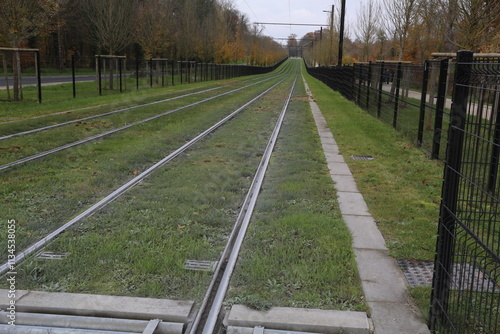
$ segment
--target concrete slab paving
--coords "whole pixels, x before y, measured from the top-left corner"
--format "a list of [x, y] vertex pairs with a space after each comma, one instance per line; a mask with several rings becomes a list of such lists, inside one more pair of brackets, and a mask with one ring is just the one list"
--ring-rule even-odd
[[337, 153], [333, 153], [327, 152], [329, 153], [325, 153], [325, 155], [327, 162], [332, 162], [345, 163], [345, 160], [342, 155], [341, 155]]
[[371, 331], [371, 325], [366, 313], [362, 312], [342, 311], [311, 309], [304, 309], [277, 307], [271, 309], [267, 311], [258, 311], [247, 307], [243, 305], [234, 305], [225, 320], [225, 326], [249, 327], [252, 328], [259, 326], [266, 328], [295, 331], [331, 334], [345, 333], [356, 334], [369, 334]]
[[397, 264], [395, 259], [387, 256], [388, 252], [370, 249], [356, 249], [356, 260], [358, 264], [358, 268], [362, 282], [363, 288], [365, 292], [365, 299], [369, 302], [373, 301], [399, 303], [406, 304], [408, 300], [406, 284], [403, 274]]
[[[94, 316], [144, 320], [159, 319], [171, 322], [186, 322], [194, 304], [192, 301], [185, 301], [115, 296], [66, 293], [59, 293], [35, 291], [20, 290], [16, 292], [16, 311], [20, 312], [37, 313], [60, 314], [86, 316]], [[0, 308], [5, 309], [9, 306], [8, 290], [0, 290]]]
[[375, 250], [388, 251], [387, 247], [385, 246], [385, 242], [382, 235], [378, 229], [374, 220], [371, 216], [362, 216], [346, 215], [343, 217], [353, 237], [353, 246], [356, 250], [358, 248], [360, 249]]
[[426, 324], [421, 321], [420, 311], [415, 308], [410, 301], [403, 307], [401, 307], [401, 303], [367, 302], [372, 311], [371, 314], [372, 319], [377, 319], [376, 324], [376, 329], [375, 333], [384, 334], [431, 334]]
[[370, 216], [369, 210], [363, 198], [362, 194], [354, 192], [340, 192], [340, 190], [337, 194], [338, 196], [338, 200], [340, 208], [342, 215], [363, 215]]
[[341, 152], [334, 140], [323, 134], [328, 130], [327, 124], [306, 83], [305, 83], [310, 102], [312, 112], [315, 119], [326, 159], [334, 159], [335, 164], [329, 164], [332, 179], [335, 183], [341, 212], [353, 238], [353, 247], [366, 300], [370, 309], [370, 313], [374, 326], [374, 334], [400, 334], [404, 333], [419, 334], [430, 334], [429, 329], [423, 321], [419, 312], [413, 304], [408, 294], [406, 282], [402, 273], [394, 258], [390, 257], [384, 240], [371, 215], [362, 195], [358, 190], [353, 177], [347, 174], [348, 166], [341, 166], [343, 162], [333, 156], [337, 154], [341, 156]]
[[331, 173], [335, 175], [348, 175], [348, 176], [352, 175], [346, 163], [344, 162], [329, 162], [327, 161], [328, 168], [329, 168]]
[[335, 183], [335, 187], [337, 191], [342, 192], [359, 192], [359, 191], [354, 180], [354, 177], [351, 175], [339, 175], [331, 174], [331, 177]]

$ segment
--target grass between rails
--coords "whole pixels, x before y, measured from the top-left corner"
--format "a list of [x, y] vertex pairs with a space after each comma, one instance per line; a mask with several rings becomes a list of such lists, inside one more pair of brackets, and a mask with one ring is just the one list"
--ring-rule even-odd
[[[271, 131], [277, 115], [274, 105], [282, 102], [288, 88], [284, 87], [265, 97], [262, 102], [245, 111], [191, 150], [162, 169], [107, 207], [65, 233], [46, 250], [70, 252], [70, 256], [62, 261], [47, 261], [32, 259], [19, 267], [18, 286], [25, 289], [111, 294], [201, 300], [212, 274], [188, 271], [182, 267], [186, 259], [216, 260], [235, 221], [238, 209]], [[185, 138], [188, 126], [196, 120], [196, 113], [183, 116], [181, 141]], [[143, 136], [155, 145], [165, 133], [144, 132]], [[215, 105], [198, 112], [206, 118], [210, 110], [223, 108]], [[135, 146], [144, 154], [149, 154], [150, 146]], [[130, 171], [134, 165], [130, 161], [123, 165]], [[225, 107], [237, 102], [225, 101]]]
[[[167, 116], [156, 121], [142, 124], [105, 138], [63, 151], [47, 157], [0, 172], [1, 192], [3, 199], [0, 205], [0, 212], [7, 217], [18, 220], [19, 226], [17, 233], [17, 248], [22, 249], [57, 227], [121, 185], [195, 136], [255, 96], [257, 87], [247, 92], [236, 94]], [[5, 245], [6, 235], [0, 234], [0, 245]], [[7, 248], [0, 247], [3, 259]]]
[[244, 304], [259, 309], [265, 309], [272, 306], [313, 308], [362, 311], [366, 310], [353, 253], [351, 237], [341, 216], [336, 199], [333, 183], [330, 177], [303, 84], [299, 78], [294, 99], [290, 106], [258, 200], [257, 206], [244, 243], [238, 265], [226, 301], [226, 306], [233, 304]]
[[[72, 88], [71, 84], [64, 84], [52, 86], [44, 86], [43, 90], [53, 98], [45, 98], [41, 104], [35, 99], [27, 100], [19, 102], [11, 102], [1, 101], [1, 96], [6, 92], [0, 91], [0, 123], [9, 121], [22, 119], [67, 111], [76, 110], [75, 114], [79, 115], [82, 111], [77, 110], [86, 107], [93, 107], [100, 108], [109, 104], [114, 110], [117, 107], [125, 107], [137, 104], [138, 102], [156, 100], [166, 94], [177, 94], [175, 93], [200, 89], [241, 80], [245, 80], [245, 76], [234, 80], [224, 80], [177, 85], [164, 87], [160, 88], [156, 87], [137, 90], [135, 88], [120, 94], [119, 90], [103, 90], [103, 96], [98, 96], [95, 82], [77, 83], [90, 92], [87, 94], [78, 94], [74, 99], [72, 95]], [[35, 90], [35, 87], [27, 87], [26, 90]]]
[[[422, 151], [416, 148], [400, 133], [375, 118], [310, 76], [307, 76], [307, 81], [352, 173], [363, 196], [385, 239], [391, 255], [396, 258], [417, 259], [430, 261], [434, 260], [443, 170], [442, 163], [429, 159]], [[424, 317], [428, 314], [430, 295], [430, 288], [411, 289], [412, 294]], [[372, 155], [376, 160], [368, 161], [357, 161], [352, 159], [350, 155]]]
[[[0, 164], [7, 163], [13, 161], [69, 143], [118, 128], [132, 123], [176, 109], [180, 107], [212, 97], [237, 88], [240, 85], [236, 82], [235, 87], [231, 87], [186, 97], [184, 98], [148, 106], [101, 117], [85, 121], [80, 121], [61, 127], [23, 136], [2, 140], [0, 143], [0, 150], [4, 153], [0, 158]], [[4, 129], [18, 128], [27, 124], [20, 124], [16, 122], [12, 124], [4, 124]], [[168, 121], [170, 115], [166, 115], [161, 118], [147, 122], [150, 123], [165, 122], [164, 117]], [[254, 92], [260, 88], [254, 87], [247, 90], [250, 92]], [[175, 112], [178, 113], [189, 112], [189, 108]], [[234, 97], [228, 96], [223, 98], [227, 101]], [[263, 83], [264, 86], [270, 83]], [[209, 104], [213, 102], [205, 102]]]

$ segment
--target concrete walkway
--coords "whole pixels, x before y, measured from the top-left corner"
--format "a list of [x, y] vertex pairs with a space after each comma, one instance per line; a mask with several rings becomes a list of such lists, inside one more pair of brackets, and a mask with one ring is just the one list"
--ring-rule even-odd
[[362, 195], [358, 190], [353, 177], [337, 145], [317, 104], [315, 103], [309, 88], [304, 81], [313, 113], [332, 178], [335, 183], [341, 212], [346, 223], [351, 232], [353, 240], [353, 246], [366, 301], [370, 309], [369, 313], [374, 325], [375, 334], [410, 334], [431, 333], [421, 318], [419, 310], [411, 302], [403, 274], [394, 258], [390, 257], [383, 238], [370, 214]]

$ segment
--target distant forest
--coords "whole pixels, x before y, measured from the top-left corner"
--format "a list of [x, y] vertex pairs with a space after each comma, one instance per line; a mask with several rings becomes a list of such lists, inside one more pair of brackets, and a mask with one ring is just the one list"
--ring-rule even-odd
[[52, 65], [62, 69], [69, 66], [72, 54], [82, 58], [90, 59], [97, 54], [124, 55], [130, 58], [160, 58], [220, 63], [246, 63], [254, 65], [266, 65], [273, 64], [287, 55], [287, 51], [271, 38], [262, 35], [258, 28], [250, 24], [247, 17], [235, 9], [232, 2], [223, 0], [0, 0], [0, 47], [19, 48], [39, 48], [44, 65]]

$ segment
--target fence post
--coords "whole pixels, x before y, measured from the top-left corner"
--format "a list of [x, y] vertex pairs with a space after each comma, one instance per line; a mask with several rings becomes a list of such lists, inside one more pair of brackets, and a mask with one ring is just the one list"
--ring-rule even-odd
[[176, 85], [175, 84], [175, 63], [173, 59], [172, 62], [172, 71], [171, 75], [172, 79], [172, 86]]
[[367, 81], [366, 90], [366, 110], [369, 112], [370, 91], [372, 75], [372, 62], [370, 61], [368, 65]]
[[380, 66], [379, 78], [378, 95], [377, 115], [378, 119], [379, 118], [381, 117], [382, 99], [383, 93], [382, 95], [383, 90], [384, 78], [385, 80], [384, 71], [385, 63], [381, 61]]
[[75, 64], [75, 57], [74, 53], [71, 57], [72, 71], [72, 80], [73, 94], [73, 98], [76, 98], [76, 81]]
[[494, 134], [493, 142], [494, 144], [492, 150], [492, 155], [490, 165], [490, 170], [488, 182], [488, 190], [490, 193], [494, 193], [496, 189], [496, 185], [498, 177], [499, 164], [500, 160], [500, 101], [495, 102], [497, 105]]
[[162, 87], [166, 86], [165, 85], [165, 72], [166, 72], [165, 68], [166, 68], [165, 64], [165, 60], [161, 60], [161, 65], [162, 81]]
[[395, 101], [394, 111], [393, 122], [393, 128], [397, 129], [398, 114], [399, 104], [399, 100], [401, 81], [403, 72], [402, 69], [402, 63], [400, 62], [398, 63], [397, 72], [396, 84]]
[[474, 53], [470, 51], [458, 51], [457, 60], [451, 117], [448, 133], [448, 142], [446, 163], [442, 194], [436, 251], [429, 323], [431, 331], [436, 329], [437, 322], [446, 321], [448, 309], [454, 250], [455, 219], [459, 192], [459, 185], [465, 124], [469, 90], [468, 86], [471, 76], [470, 71]]
[[120, 92], [123, 92], [123, 86], [122, 75], [122, 71], [123, 63], [122, 65], [123, 59], [118, 59], [119, 74], [120, 86]]
[[139, 90], [139, 59], [136, 59], [136, 89]]
[[449, 59], [443, 59], [440, 64], [440, 71], [438, 87], [438, 94], [435, 119], [434, 132], [432, 151], [432, 159], [439, 159], [443, 118], [446, 97], [447, 75], [448, 65]]
[[102, 70], [101, 65], [101, 57], [99, 54], [97, 58], [98, 66], [98, 79], [99, 95], [102, 96], [102, 83], [101, 74]]
[[36, 69], [37, 84], [38, 98], [38, 102], [41, 103], [42, 103], [42, 99], [41, 80], [41, 66], [40, 51], [36, 51], [35, 53]]
[[430, 69], [429, 71], [430, 65], [430, 61], [426, 60], [424, 66], [424, 71], [422, 88], [421, 101], [420, 109], [419, 124], [417, 136], [417, 146], [420, 147], [423, 145], [423, 138], [424, 130], [425, 116], [426, 106], [427, 92], [429, 77]]
[[356, 102], [359, 106], [360, 104], [361, 91], [362, 79], [362, 65], [358, 65], [358, 88]]
[[150, 83], [150, 87], [153, 87], [153, 58], [150, 58], [149, 63], [149, 71]]

